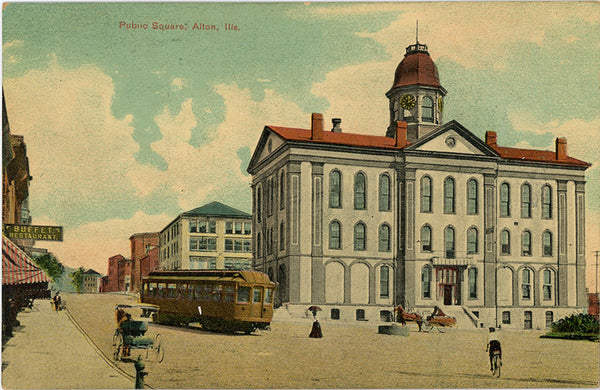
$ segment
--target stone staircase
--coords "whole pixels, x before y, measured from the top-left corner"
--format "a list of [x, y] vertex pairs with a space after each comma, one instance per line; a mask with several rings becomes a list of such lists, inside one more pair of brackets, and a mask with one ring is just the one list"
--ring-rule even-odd
[[440, 306], [441, 310], [446, 314], [455, 318], [456, 318], [456, 327], [460, 329], [472, 329], [477, 328], [478, 320], [471, 312], [467, 307], [463, 306], [456, 306]]

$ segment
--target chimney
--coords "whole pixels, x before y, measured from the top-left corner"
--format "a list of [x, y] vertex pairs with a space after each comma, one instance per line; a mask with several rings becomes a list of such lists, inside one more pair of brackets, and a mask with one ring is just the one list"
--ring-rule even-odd
[[557, 138], [555, 143], [556, 147], [556, 160], [562, 161], [566, 160], [567, 156], [567, 142], [566, 138]]
[[497, 147], [497, 135], [495, 131], [486, 131], [486, 144], [491, 147], [493, 148]]
[[323, 132], [323, 115], [319, 113], [312, 113], [311, 122], [311, 139], [314, 140], [322, 140], [324, 139]]
[[396, 127], [395, 146], [399, 148], [403, 148], [407, 146], [407, 122], [401, 121], [397, 121], [396, 123]]
[[341, 126], [341, 122], [342, 122], [341, 118], [332, 118], [333, 127], [331, 131], [333, 132], [340, 133], [342, 132]]

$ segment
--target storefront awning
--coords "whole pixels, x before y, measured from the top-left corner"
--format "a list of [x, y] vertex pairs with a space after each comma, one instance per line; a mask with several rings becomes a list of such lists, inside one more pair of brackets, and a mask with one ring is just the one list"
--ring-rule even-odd
[[3, 285], [10, 285], [25, 284], [45, 282], [49, 282], [49, 280], [41, 269], [36, 266], [28, 255], [15, 244], [3, 235], [2, 238], [2, 273]]

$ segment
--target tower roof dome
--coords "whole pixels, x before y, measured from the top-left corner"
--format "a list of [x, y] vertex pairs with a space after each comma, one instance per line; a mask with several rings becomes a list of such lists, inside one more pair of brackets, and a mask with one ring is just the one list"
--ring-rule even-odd
[[405, 56], [396, 69], [394, 81], [392, 88], [414, 85], [429, 86], [439, 88], [441, 87], [437, 68], [430, 56], [426, 45], [422, 44], [418, 43], [407, 47]]

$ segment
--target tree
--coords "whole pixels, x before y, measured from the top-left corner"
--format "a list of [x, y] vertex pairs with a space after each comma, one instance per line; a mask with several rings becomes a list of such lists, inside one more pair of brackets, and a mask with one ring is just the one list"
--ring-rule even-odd
[[54, 282], [62, 276], [64, 272], [64, 266], [53, 256], [49, 254], [45, 254], [33, 259], [37, 266], [43, 270], [48, 276]]
[[71, 273], [72, 284], [75, 288], [75, 289], [78, 294], [82, 292], [83, 288], [83, 275], [85, 271], [84, 267], [79, 267], [78, 269]]

